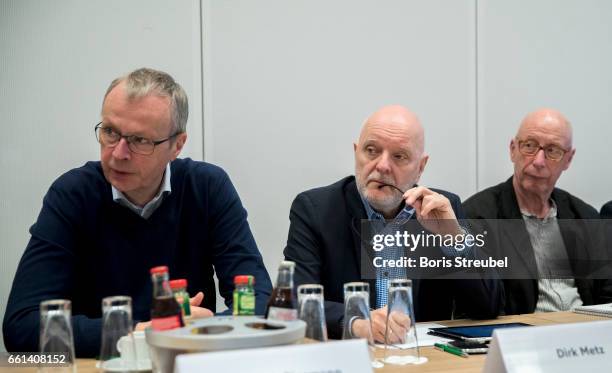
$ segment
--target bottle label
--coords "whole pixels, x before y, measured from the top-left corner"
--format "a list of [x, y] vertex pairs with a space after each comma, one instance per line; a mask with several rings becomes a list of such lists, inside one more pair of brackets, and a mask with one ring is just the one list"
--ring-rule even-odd
[[268, 319], [273, 320], [287, 321], [291, 321], [296, 320], [298, 315], [296, 309], [292, 309], [276, 307], [270, 307], [268, 314]]
[[181, 326], [181, 321], [179, 315], [172, 316], [159, 318], [152, 318], [152, 329], [158, 331], [168, 330], [182, 327]]
[[243, 310], [255, 311], [255, 298], [253, 295], [243, 294], [240, 298], [240, 308]]
[[191, 315], [191, 311], [189, 299], [188, 297], [185, 297], [185, 301], [182, 303], [183, 315], [187, 317], [190, 317]]
[[190, 304], [190, 300], [187, 293], [181, 292], [175, 294], [175, 297], [178, 303], [181, 307], [183, 317], [190, 316], [191, 316]]
[[233, 314], [236, 315], [255, 315], [255, 298], [253, 294], [243, 293], [238, 291], [234, 291]]

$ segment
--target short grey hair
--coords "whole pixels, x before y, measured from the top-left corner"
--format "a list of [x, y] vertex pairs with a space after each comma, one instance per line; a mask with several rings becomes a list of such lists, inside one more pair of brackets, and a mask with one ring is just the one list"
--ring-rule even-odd
[[148, 68], [140, 68], [126, 75], [113, 80], [105, 93], [103, 103], [107, 96], [116, 86], [125, 81], [125, 90], [128, 98], [132, 99], [153, 95], [170, 98], [171, 108], [171, 118], [174, 129], [174, 133], [182, 133], [186, 132], [186, 125], [188, 117], [188, 98], [183, 88], [168, 74], [164, 72]]

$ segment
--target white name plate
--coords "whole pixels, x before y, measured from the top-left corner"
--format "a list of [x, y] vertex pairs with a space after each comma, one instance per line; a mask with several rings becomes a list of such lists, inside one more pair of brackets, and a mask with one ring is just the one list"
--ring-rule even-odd
[[524, 327], [494, 330], [493, 337], [485, 362], [484, 373], [515, 372], [612, 372], [612, 321], [589, 322], [543, 326]]
[[368, 347], [364, 338], [344, 341], [283, 346], [253, 349], [245, 349], [217, 352], [209, 352], [180, 355], [176, 357], [174, 373], [209, 372], [235, 373], [233, 372], [265, 373], [372, 373]]

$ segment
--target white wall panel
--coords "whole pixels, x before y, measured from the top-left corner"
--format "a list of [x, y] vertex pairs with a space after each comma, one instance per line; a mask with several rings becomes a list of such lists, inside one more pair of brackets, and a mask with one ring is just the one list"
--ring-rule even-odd
[[610, 121], [612, 117], [612, 50], [609, 45], [612, 35], [612, 2], [603, 0], [560, 0], [517, 1], [489, 0], [479, 2], [479, 97], [480, 118], [479, 125], [480, 151], [479, 164], [480, 174], [479, 185], [481, 189], [506, 179], [512, 172], [508, 149], [510, 139], [515, 135], [522, 117], [529, 112], [544, 106], [558, 108], [573, 124], [576, 155], [570, 169], [561, 176], [559, 186], [599, 209], [603, 202], [612, 199], [612, 177], [607, 166], [612, 157], [609, 143], [612, 136]]
[[250, 214], [250, 222], [269, 270], [273, 278], [286, 241], [290, 203], [298, 193], [307, 189], [332, 183], [354, 171], [352, 143], [357, 137], [363, 120], [382, 105], [396, 103], [408, 106], [420, 115], [426, 131], [426, 151], [432, 156], [421, 183], [450, 190], [466, 197], [475, 191], [474, 72], [474, 1], [324, 1], [245, 0], [241, 1], [203, 1], [204, 38], [205, 154], [207, 160], [219, 164], [229, 172]]

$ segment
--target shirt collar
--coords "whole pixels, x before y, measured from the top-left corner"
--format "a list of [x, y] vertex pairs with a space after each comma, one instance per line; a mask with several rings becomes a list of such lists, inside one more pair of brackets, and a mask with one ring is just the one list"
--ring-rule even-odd
[[[363, 197], [360, 192], [360, 196], [368, 218], [370, 220], [380, 220], [385, 221], [384, 216], [380, 213], [374, 210], [369, 203], [366, 198]], [[404, 204], [404, 206], [400, 212], [396, 216], [393, 220], [397, 221], [398, 220], [408, 220], [413, 216], [415, 209], [411, 206]]]
[[[549, 199], [550, 207], [548, 214], [542, 219], [545, 223], [548, 219], [556, 218], [557, 216], [557, 206], [554, 200], [555, 199]], [[537, 218], [537, 216], [536, 215], [531, 213], [524, 210], [521, 210], [521, 214], [526, 218]]]
[[142, 207], [136, 205], [129, 201], [125, 195], [111, 184], [112, 196], [114, 201], [123, 205], [129, 208], [141, 216], [143, 212], [148, 206], [153, 205], [160, 200], [161, 196], [171, 193], [171, 172], [170, 163], [168, 163], [164, 172], [164, 175], [162, 183], [158, 192], [154, 198]]

